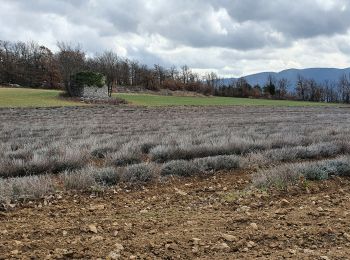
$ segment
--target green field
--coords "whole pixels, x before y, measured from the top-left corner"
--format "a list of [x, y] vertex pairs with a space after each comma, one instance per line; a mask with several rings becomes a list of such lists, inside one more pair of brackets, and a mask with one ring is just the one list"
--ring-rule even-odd
[[66, 100], [59, 98], [60, 90], [55, 90], [29, 89], [21, 88], [0, 88], [0, 107], [44, 107], [67, 106], [73, 106], [82, 105], [82, 103], [71, 101]]
[[[145, 106], [211, 106], [218, 106], [239, 105], [246, 106], [253, 105], [276, 106], [335, 106], [333, 105], [340, 106], [340, 104], [332, 104], [309, 102], [259, 99], [238, 98], [224, 97], [199, 97], [177, 96], [168, 96], [149, 94], [142, 94], [116, 93], [113, 96], [125, 99], [132, 105]], [[59, 97], [61, 91], [57, 90], [27, 89], [29, 88], [0, 88], [0, 107], [44, 107], [67, 106], [78, 106], [85, 105], [79, 102], [65, 100]]]
[[238, 105], [247, 106], [253, 105], [274, 106], [326, 106], [335, 106], [333, 105], [339, 106], [339, 104], [320, 103], [314, 102], [293, 101], [283, 100], [254, 99], [244, 98], [220, 97], [194, 97], [172, 96], [165, 96], [149, 94], [131, 94], [121, 93], [119, 94], [113, 94], [117, 97], [122, 98], [126, 100], [130, 103], [134, 105], [147, 106], [186, 106], [190, 105], [197, 106], [211, 106], [209, 105], [218, 106]]

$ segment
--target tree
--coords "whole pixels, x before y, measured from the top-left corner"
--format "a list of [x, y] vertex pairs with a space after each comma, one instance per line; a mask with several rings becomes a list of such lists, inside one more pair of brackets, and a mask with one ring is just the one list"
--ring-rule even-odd
[[190, 68], [186, 65], [185, 65], [181, 67], [181, 75], [182, 81], [184, 85], [188, 83], [189, 81], [190, 76], [191, 72]]
[[217, 74], [214, 72], [210, 72], [212, 73], [207, 73], [204, 78], [205, 81], [207, 85], [208, 86], [215, 89], [219, 86], [218, 85], [219, 79]]
[[287, 94], [288, 91], [287, 91], [289, 84], [289, 82], [287, 78], [283, 78], [279, 79], [277, 83], [276, 96], [281, 99], [285, 98]]
[[340, 77], [339, 81], [338, 86], [339, 84], [339, 90], [341, 98], [341, 101], [345, 103], [350, 103], [350, 75], [348, 76], [345, 74], [344, 74]]
[[154, 67], [154, 74], [157, 81], [159, 87], [162, 86], [162, 85], [166, 78], [166, 74], [167, 72], [165, 68], [158, 64], [155, 64]]
[[242, 77], [238, 79], [235, 84], [235, 88], [233, 92], [233, 96], [244, 97], [248, 97], [250, 96], [252, 87], [251, 86], [244, 77]]
[[108, 93], [109, 97], [111, 97], [112, 91], [114, 86], [115, 87], [116, 85], [118, 76], [119, 62], [117, 54], [111, 51], [107, 51], [100, 55], [96, 58], [98, 67], [100, 72], [106, 76], [106, 81], [108, 88]]
[[57, 54], [57, 59], [59, 64], [59, 68], [63, 79], [64, 85], [66, 90], [69, 95], [73, 96], [70, 81], [71, 76], [76, 73], [83, 70], [85, 65], [85, 54], [82, 50], [80, 44], [74, 47], [67, 43], [61, 42], [56, 43], [60, 51]]
[[305, 80], [300, 74], [298, 74], [297, 79], [296, 91], [298, 98], [302, 100], [306, 100], [307, 88]]
[[276, 80], [272, 75], [268, 75], [267, 81], [263, 89], [264, 94], [270, 96], [274, 96], [276, 92]]
[[254, 97], [256, 97], [256, 98], [261, 96], [262, 94], [262, 89], [258, 83], [257, 85], [255, 85], [252, 89], [252, 94], [250, 94]]

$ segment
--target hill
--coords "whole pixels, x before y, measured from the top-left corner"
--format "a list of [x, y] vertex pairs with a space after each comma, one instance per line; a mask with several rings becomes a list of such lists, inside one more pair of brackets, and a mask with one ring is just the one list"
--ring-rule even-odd
[[[254, 85], [258, 84], [262, 86], [266, 83], [268, 76], [271, 75], [278, 80], [282, 78], [288, 79], [289, 83], [288, 90], [293, 92], [297, 81], [298, 75], [300, 75], [305, 78], [314, 79], [318, 83], [324, 83], [327, 79], [331, 85], [331, 83], [337, 83], [341, 75], [346, 74], [350, 74], [350, 68], [341, 69], [333, 68], [308, 68], [306, 69], [290, 69], [284, 70], [280, 72], [264, 72], [245, 76], [245, 77], [249, 84]], [[224, 78], [224, 84], [229, 84], [232, 80], [236, 80], [238, 78]]]

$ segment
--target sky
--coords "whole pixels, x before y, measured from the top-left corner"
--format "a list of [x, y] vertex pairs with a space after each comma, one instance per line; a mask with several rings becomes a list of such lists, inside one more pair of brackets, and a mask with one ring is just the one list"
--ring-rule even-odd
[[350, 0], [178, 0], [0, 0], [0, 40], [21, 41], [33, 41], [57, 51], [56, 42], [62, 41], [74, 44], [79, 43], [90, 56], [111, 49], [121, 56], [136, 60], [149, 65], [158, 64], [166, 66], [181, 66], [186, 64], [199, 73], [213, 71], [224, 77], [236, 77], [264, 71], [278, 71], [290, 68], [333, 67], [341, 68], [350, 67]]

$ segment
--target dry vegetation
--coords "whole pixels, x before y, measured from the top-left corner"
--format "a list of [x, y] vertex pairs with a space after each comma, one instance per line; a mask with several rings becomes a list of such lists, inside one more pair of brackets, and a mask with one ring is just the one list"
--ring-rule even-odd
[[257, 259], [348, 259], [350, 245], [350, 166], [349, 109], [332, 107], [200, 107], [132, 108], [105, 105], [87, 107], [0, 109], [0, 259]]
[[[138, 184], [163, 180], [169, 176], [206, 176], [220, 170], [229, 170], [234, 174], [236, 169], [259, 169], [254, 178], [255, 186], [267, 188], [273, 186], [282, 188], [298, 182], [302, 179], [309, 180], [325, 179], [335, 175], [350, 176], [350, 163], [348, 155], [350, 151], [350, 118], [348, 108], [314, 107], [305, 108], [289, 107], [240, 107], [162, 108], [147, 109], [143, 108], [120, 108], [109, 106], [97, 106], [93, 107], [22, 109], [0, 109], [0, 200], [7, 201], [25, 198], [40, 197], [61, 188], [83, 190], [100, 188], [121, 183]], [[288, 162], [287, 166], [275, 167]]]

